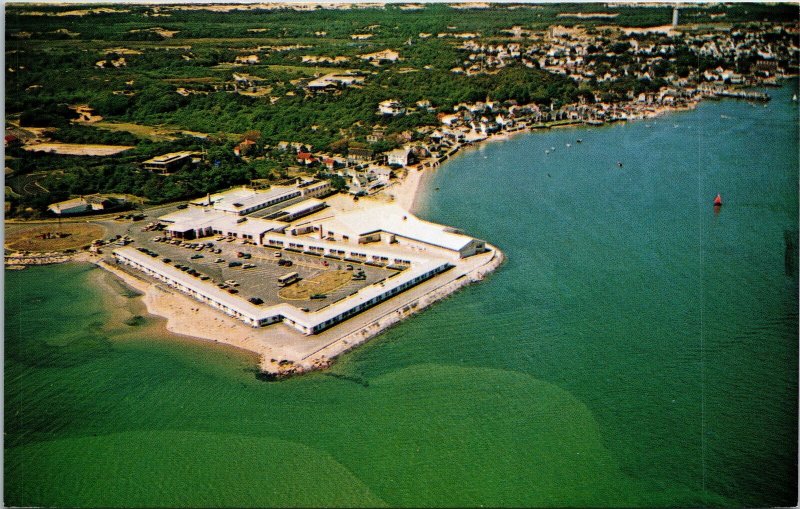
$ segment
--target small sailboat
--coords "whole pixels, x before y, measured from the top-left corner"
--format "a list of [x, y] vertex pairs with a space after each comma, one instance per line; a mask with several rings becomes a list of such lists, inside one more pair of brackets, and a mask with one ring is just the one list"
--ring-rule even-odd
[[551, 152], [549, 150], [545, 150], [545, 154], [549, 154]]
[[618, 167], [622, 168], [623, 167], [623, 163], [621, 161], [617, 161], [617, 163]]
[[793, 103], [794, 102], [797, 102], [798, 100], [797, 94], [794, 94], [792, 98]]
[[566, 143], [566, 147], [569, 148], [571, 147], [571, 144], [570, 143]]
[[577, 138], [576, 143], [581, 143], [582, 141], [582, 139], [578, 139]]
[[722, 195], [718, 193], [713, 202], [714, 207], [721, 207], [723, 204], [721, 196]]

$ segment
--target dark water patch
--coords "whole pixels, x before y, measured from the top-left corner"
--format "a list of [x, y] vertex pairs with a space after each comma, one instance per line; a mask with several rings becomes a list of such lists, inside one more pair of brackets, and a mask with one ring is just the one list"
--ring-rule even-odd
[[146, 318], [140, 315], [134, 315], [124, 321], [125, 324], [132, 327], [140, 326], [146, 323]]
[[324, 375], [329, 377], [354, 383], [365, 388], [369, 388], [369, 381], [363, 377], [351, 375], [346, 375], [338, 373], [326, 372], [325, 371]]

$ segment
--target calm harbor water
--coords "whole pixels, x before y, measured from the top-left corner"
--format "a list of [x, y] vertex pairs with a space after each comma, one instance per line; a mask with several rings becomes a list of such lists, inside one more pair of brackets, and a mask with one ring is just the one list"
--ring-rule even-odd
[[[500, 271], [348, 354], [329, 371], [271, 384], [256, 380], [253, 358], [234, 350], [170, 338], [153, 317], [138, 325], [125, 325], [125, 317], [142, 312], [137, 299], [117, 295], [122, 311], [103, 304], [109, 291], [97, 288], [98, 270], [75, 265], [6, 272], [5, 411], [5, 500], [8, 505], [112, 506], [491, 505], [583, 506], [794, 505], [797, 475], [798, 250], [787, 253], [787, 240], [798, 246], [798, 121], [794, 82], [772, 93], [768, 106], [736, 101], [706, 102], [696, 110], [623, 125], [539, 132], [472, 149], [433, 173], [419, 211], [422, 217], [460, 227], [501, 247], [509, 258]], [[718, 192], [726, 202], [717, 214], [710, 204]]]

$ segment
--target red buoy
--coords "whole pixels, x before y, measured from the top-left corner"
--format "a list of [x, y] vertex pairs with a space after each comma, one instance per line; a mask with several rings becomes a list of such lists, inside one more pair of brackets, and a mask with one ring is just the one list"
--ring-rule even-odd
[[713, 204], [716, 207], [722, 206], [722, 201], [721, 194], [718, 194], [714, 200]]

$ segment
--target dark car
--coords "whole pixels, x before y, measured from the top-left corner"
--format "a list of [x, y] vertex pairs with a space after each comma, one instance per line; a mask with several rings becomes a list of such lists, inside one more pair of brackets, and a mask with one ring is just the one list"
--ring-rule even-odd
[[242, 263], [240, 262], [234, 261], [230, 261], [228, 265], [230, 267], [237, 267], [242, 265]]

